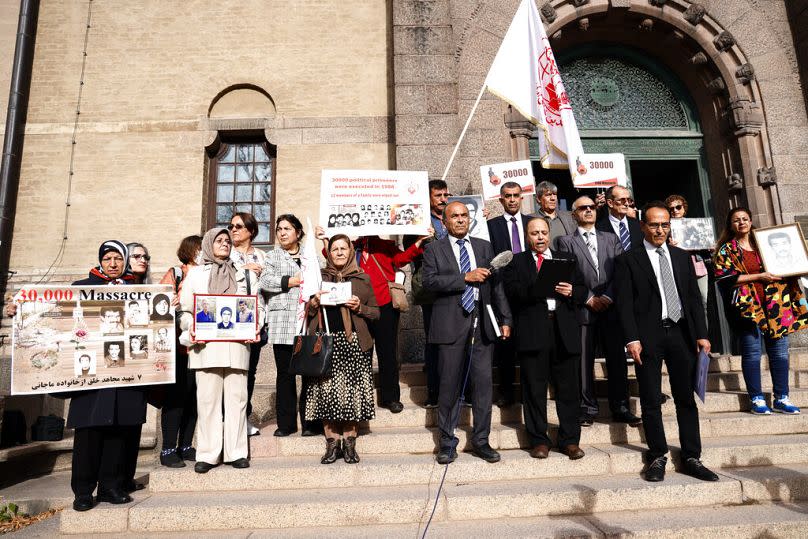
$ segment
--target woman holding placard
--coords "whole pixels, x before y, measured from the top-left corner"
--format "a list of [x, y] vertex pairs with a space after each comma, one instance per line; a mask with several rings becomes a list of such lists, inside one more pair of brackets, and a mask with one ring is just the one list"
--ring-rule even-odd
[[805, 299], [796, 278], [782, 278], [764, 270], [752, 232], [753, 227], [751, 213], [748, 209], [740, 207], [730, 211], [720, 238], [714, 260], [716, 279], [723, 296], [728, 318], [732, 326], [740, 336], [743, 378], [751, 401], [751, 413], [767, 415], [773, 411], [768, 407], [761, 388], [761, 344], [765, 343], [773, 384], [773, 410], [784, 414], [798, 414], [801, 410], [791, 403], [788, 396], [789, 358], [788, 334], [806, 327], [808, 323], [808, 310]]
[[[237, 272], [230, 257], [231, 243], [230, 234], [226, 228], [213, 228], [203, 236], [201, 264], [190, 268], [180, 291], [181, 329], [190, 334], [189, 368], [196, 371], [197, 393], [197, 446], [195, 472], [205, 473], [217, 465], [220, 453], [224, 453], [224, 462], [236, 468], [249, 468], [246, 415], [247, 399], [247, 372], [249, 365], [251, 342], [255, 342], [261, 337], [257, 332], [254, 340], [249, 342], [196, 342], [193, 330], [194, 294], [233, 295], [246, 295], [248, 289], [247, 278], [251, 279], [250, 288], [257, 292], [257, 279], [253, 272]], [[259, 294], [259, 317], [263, 315], [263, 302]], [[224, 415], [221, 409], [224, 402]]]
[[320, 292], [310, 298], [308, 314], [308, 334], [314, 334], [321, 329], [320, 310], [334, 339], [331, 373], [323, 377], [306, 379], [308, 385], [306, 398], [305, 415], [306, 420], [322, 420], [326, 439], [326, 451], [320, 462], [324, 464], [332, 464], [342, 455], [346, 463], [358, 463], [359, 459], [355, 446], [359, 421], [371, 420], [375, 417], [371, 352], [373, 348], [373, 339], [368, 328], [368, 321], [379, 319], [379, 310], [369, 277], [357, 266], [355, 250], [348, 236], [339, 233], [329, 240], [326, 251], [326, 267], [322, 269], [323, 289], [330, 283], [350, 282], [352, 295], [347, 302], [337, 307], [320, 307]]

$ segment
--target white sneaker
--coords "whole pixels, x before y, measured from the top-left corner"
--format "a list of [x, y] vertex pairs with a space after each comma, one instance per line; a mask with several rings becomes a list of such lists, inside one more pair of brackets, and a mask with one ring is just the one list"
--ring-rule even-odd
[[251, 436], [260, 435], [260, 429], [253, 425], [248, 419], [247, 424], [248, 432], [248, 436]]

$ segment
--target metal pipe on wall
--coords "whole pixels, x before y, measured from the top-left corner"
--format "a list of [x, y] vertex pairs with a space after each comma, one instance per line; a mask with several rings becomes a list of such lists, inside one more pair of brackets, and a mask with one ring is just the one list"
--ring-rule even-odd
[[28, 108], [39, 6], [39, 0], [21, 0], [11, 81], [10, 85], [2, 160], [0, 164], [0, 296], [5, 294], [9, 277], [9, 266], [23, 149], [25, 127]]

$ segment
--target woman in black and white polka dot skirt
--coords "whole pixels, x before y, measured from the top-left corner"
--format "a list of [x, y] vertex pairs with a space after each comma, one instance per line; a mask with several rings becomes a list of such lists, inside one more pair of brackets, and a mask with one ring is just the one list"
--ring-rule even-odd
[[[334, 336], [334, 350], [332, 356], [332, 370], [328, 377], [305, 379], [308, 386], [305, 409], [305, 420], [323, 420], [326, 442], [326, 451], [320, 462], [329, 465], [342, 456], [347, 464], [360, 462], [355, 448], [358, 422], [375, 418], [371, 352], [373, 348], [373, 341], [367, 326], [367, 320], [379, 319], [379, 311], [368, 275], [358, 267], [353, 246], [348, 236], [340, 234], [332, 237], [328, 242], [326, 266], [322, 271], [323, 282], [350, 282], [352, 293], [350, 300], [340, 306], [323, 308], [330, 331]], [[318, 311], [320, 307], [320, 293], [312, 297], [309, 306], [309, 333], [314, 333], [318, 328]]]

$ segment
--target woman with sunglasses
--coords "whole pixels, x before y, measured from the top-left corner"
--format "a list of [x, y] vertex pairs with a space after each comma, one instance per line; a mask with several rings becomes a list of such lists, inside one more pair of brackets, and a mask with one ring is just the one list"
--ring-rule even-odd
[[[711, 257], [710, 251], [697, 252], [693, 251], [691, 254], [691, 259], [695, 272], [700, 293], [704, 307], [705, 316], [709, 323], [709, 317], [707, 317], [707, 308], [709, 284], [709, 273], [707, 264]], [[664, 203], [670, 214], [671, 219], [680, 219], [686, 217], [688, 210], [688, 205], [686, 200], [682, 195], [674, 194], [666, 198]], [[669, 234], [668, 243], [676, 247], [676, 243]]]
[[751, 413], [767, 415], [773, 411], [767, 405], [761, 386], [761, 374], [760, 365], [762, 344], [765, 344], [773, 385], [772, 407], [774, 411], [786, 414], [798, 414], [801, 410], [789, 401], [789, 357], [788, 334], [808, 326], [808, 308], [797, 278], [782, 278], [764, 270], [752, 232], [753, 228], [751, 213], [747, 208], [739, 207], [730, 211], [719, 240], [714, 260], [716, 279], [723, 298], [727, 317], [736, 334], [740, 334], [742, 366], [743, 377], [751, 403]]
[[151, 284], [150, 273], [150, 256], [148, 250], [143, 244], [137, 242], [133, 242], [126, 245], [129, 252], [129, 264], [131, 272], [135, 278], [135, 284]]
[[[257, 221], [251, 213], [245, 212], [237, 212], [232, 217], [228, 229], [233, 242], [230, 257], [234, 264], [237, 272], [251, 272], [257, 280], [263, 271], [266, 255], [264, 251], [256, 248], [252, 244], [259, 232]], [[254, 390], [257, 368], [260, 357], [261, 348], [267, 343], [267, 335], [265, 329], [265, 321], [260, 318], [258, 327], [262, 329], [260, 340], [250, 346], [250, 357], [248, 375], [248, 390], [247, 417], [249, 436], [260, 434], [260, 430], [248, 420], [252, 412], [251, 398]], [[247, 290], [247, 294], [258, 294], [258, 289]]]

